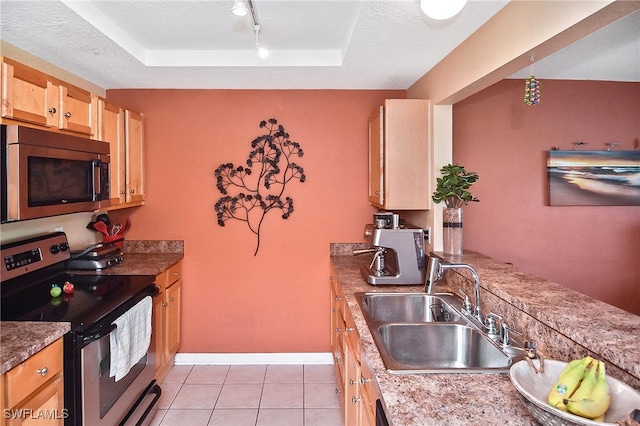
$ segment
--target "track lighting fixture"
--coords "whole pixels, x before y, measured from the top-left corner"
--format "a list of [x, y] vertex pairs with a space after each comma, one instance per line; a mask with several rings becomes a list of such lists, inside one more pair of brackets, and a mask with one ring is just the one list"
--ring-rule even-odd
[[244, 16], [250, 13], [253, 24], [253, 28], [255, 33], [255, 45], [259, 59], [266, 59], [269, 55], [269, 51], [264, 47], [262, 47], [259, 41], [259, 36], [261, 29], [261, 27], [255, 7], [252, 0], [235, 0], [234, 5], [231, 12], [238, 16]]
[[234, 0], [234, 5], [231, 10], [234, 15], [239, 16], [245, 16], [248, 14], [248, 10], [244, 0]]

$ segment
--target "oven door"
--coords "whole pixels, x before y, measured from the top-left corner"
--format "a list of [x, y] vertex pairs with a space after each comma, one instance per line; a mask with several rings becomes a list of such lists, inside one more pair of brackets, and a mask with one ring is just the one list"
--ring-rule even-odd
[[[147, 413], [144, 415], [150, 423], [157, 408], [157, 400], [160, 395], [160, 390], [154, 380], [155, 366], [149, 361], [151, 357], [148, 353], [132, 367], [128, 374], [119, 381], [115, 381], [115, 377], [110, 377], [110, 332], [108, 332], [81, 349], [80, 357], [82, 368], [81, 384], [82, 412], [82, 425], [113, 425], [124, 424], [125, 417], [129, 417], [134, 411]], [[156, 397], [147, 398], [148, 394], [154, 393]], [[137, 406], [144, 403], [144, 407]], [[130, 424], [139, 424], [135, 422]]]

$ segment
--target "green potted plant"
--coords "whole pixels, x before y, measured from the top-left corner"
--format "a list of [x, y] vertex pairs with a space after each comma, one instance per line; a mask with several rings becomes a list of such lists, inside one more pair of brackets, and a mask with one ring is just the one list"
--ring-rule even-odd
[[443, 211], [443, 250], [445, 254], [456, 255], [462, 255], [462, 242], [463, 238], [462, 229], [462, 207], [472, 201], [475, 202], [480, 201], [469, 192], [469, 188], [480, 178], [476, 172], [469, 172], [465, 170], [464, 166], [453, 164], [448, 164], [440, 169], [442, 177], [437, 178], [436, 190], [431, 197], [436, 204], [444, 201], [446, 207]]
[[449, 164], [439, 169], [443, 176], [437, 179], [437, 183], [436, 190], [433, 194], [432, 198], [435, 203], [439, 203], [444, 201], [447, 208], [459, 208], [471, 201], [480, 201], [470, 193], [469, 189], [479, 178], [478, 174], [474, 172], [467, 172], [463, 166], [455, 164]]

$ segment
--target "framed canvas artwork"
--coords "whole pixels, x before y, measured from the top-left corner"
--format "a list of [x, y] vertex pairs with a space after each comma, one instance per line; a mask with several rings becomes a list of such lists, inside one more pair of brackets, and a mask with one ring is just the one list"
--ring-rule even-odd
[[551, 150], [548, 157], [549, 199], [549, 205], [554, 206], [635, 206], [640, 205], [640, 151], [569, 151]]

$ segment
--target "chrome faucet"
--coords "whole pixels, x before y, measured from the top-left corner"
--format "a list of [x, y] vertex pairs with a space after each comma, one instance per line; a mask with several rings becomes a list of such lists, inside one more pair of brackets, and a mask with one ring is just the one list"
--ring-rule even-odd
[[482, 325], [484, 322], [482, 315], [480, 292], [480, 279], [477, 273], [470, 265], [461, 263], [455, 264], [442, 264], [439, 258], [431, 255], [427, 266], [425, 288], [425, 292], [431, 295], [436, 282], [440, 280], [445, 270], [450, 269], [466, 269], [471, 272], [475, 283], [475, 305], [472, 314]]

